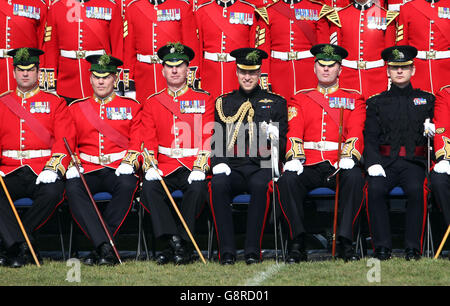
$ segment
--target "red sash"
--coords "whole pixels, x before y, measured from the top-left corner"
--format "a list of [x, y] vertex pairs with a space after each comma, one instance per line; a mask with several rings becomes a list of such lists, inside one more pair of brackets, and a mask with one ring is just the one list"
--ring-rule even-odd
[[33, 115], [24, 108], [10, 95], [6, 95], [1, 97], [0, 96], [0, 101], [12, 111], [16, 115], [20, 118], [23, 119], [37, 137], [41, 139], [41, 141], [45, 143], [48, 148], [51, 148], [54, 142], [54, 138], [48, 130], [48, 129], [43, 126]]
[[[107, 53], [111, 52], [110, 47], [108, 44], [104, 44], [106, 40], [105, 37], [101, 36], [102, 31], [102, 27], [100, 26], [100, 22], [96, 19], [85, 17], [87, 18], [83, 18], [84, 22], [90, 29], [96, 37], [99, 42], [101, 42], [106, 53]], [[117, 8], [112, 8], [113, 10]], [[86, 9], [83, 10], [86, 12]]]
[[314, 90], [304, 94], [308, 97], [313, 101], [318, 104], [324, 109], [325, 109], [327, 113], [335, 123], [339, 128], [339, 112], [335, 109], [330, 107], [329, 105], [329, 101], [325, 98], [323, 94], [322, 94], [316, 90]]
[[[439, 18], [438, 14], [437, 9], [432, 8], [427, 2], [423, 1], [412, 1], [411, 4], [416, 10], [424, 15], [429, 19], [432, 19], [440, 30], [442, 34], [447, 40], [450, 44], [450, 24], [447, 19], [443, 20], [442, 18]], [[435, 3], [436, 6], [439, 3]]]
[[295, 20], [294, 24], [299, 28], [311, 44], [312, 45], [316, 45], [317, 43], [317, 37], [315, 32], [311, 25], [309, 23], [296, 20], [294, 12], [286, 5], [281, 2], [277, 5], [272, 6], [274, 10], [281, 14], [290, 20]]
[[124, 149], [128, 149], [129, 143], [129, 139], [125, 136], [113, 128], [107, 123], [99, 118], [97, 112], [93, 108], [89, 100], [86, 100], [79, 103], [81, 109], [87, 120], [102, 134], [122, 148]]
[[179, 103], [174, 103], [173, 99], [171, 99], [165, 92], [167, 89], [165, 91], [153, 96], [159, 103], [183, 121], [189, 124], [189, 126], [194, 127], [194, 118], [193, 114], [185, 114], [181, 113]]

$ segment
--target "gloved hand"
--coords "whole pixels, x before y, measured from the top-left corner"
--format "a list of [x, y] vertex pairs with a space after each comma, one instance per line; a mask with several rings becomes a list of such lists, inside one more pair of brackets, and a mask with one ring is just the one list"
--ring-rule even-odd
[[3, 177], [6, 175], [1, 171], [0, 172], [0, 176]]
[[134, 173], [134, 170], [132, 166], [128, 164], [121, 163], [117, 169], [116, 168], [115, 174], [116, 176], [125, 175], [129, 175]]
[[351, 158], [341, 158], [339, 162], [339, 167], [343, 169], [352, 169], [355, 165], [355, 163], [353, 159]]
[[[75, 166], [71, 166], [66, 172], [66, 179], [68, 179], [79, 178], [80, 176]], [[84, 173], [84, 168], [80, 166], [79, 168], [81, 173]]]
[[213, 175], [221, 174], [223, 173], [227, 175], [227, 176], [230, 175], [231, 171], [230, 167], [226, 164], [224, 163], [220, 163], [213, 167], [212, 171]]
[[191, 184], [193, 180], [194, 181], [201, 181], [205, 180], [206, 176], [204, 172], [199, 170], [192, 170], [188, 178], [188, 183]]
[[367, 169], [368, 171], [369, 176], [381, 176], [386, 177], [385, 171], [384, 171], [383, 167], [379, 164], [374, 164]]
[[266, 131], [267, 135], [267, 139], [279, 140], [279, 131], [278, 127], [272, 124], [269, 124], [267, 127]]
[[161, 178], [159, 177], [163, 175], [163, 172], [160, 170], [158, 169], [157, 171], [155, 168], [151, 167], [146, 173], [145, 175], [145, 179], [148, 181], [160, 180], [159, 179]]
[[293, 159], [285, 163], [283, 170], [286, 171], [298, 172], [297, 173], [297, 175], [299, 175], [303, 172], [304, 168], [300, 160], [298, 159]]
[[54, 183], [56, 180], [58, 176], [57, 173], [54, 172], [50, 170], [43, 170], [38, 176], [36, 180], [36, 185], [40, 184], [41, 183]]
[[446, 173], [450, 175], [450, 162], [447, 160], [441, 160], [434, 166], [433, 171], [437, 172], [438, 173]]
[[424, 136], [429, 137], [433, 137], [435, 134], [435, 124], [430, 122], [430, 120], [431, 119], [427, 118], [424, 123]]

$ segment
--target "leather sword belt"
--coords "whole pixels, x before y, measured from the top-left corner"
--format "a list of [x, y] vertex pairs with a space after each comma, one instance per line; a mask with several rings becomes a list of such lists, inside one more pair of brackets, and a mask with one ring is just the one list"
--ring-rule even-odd
[[302, 51], [281, 52], [272, 50], [271, 53], [271, 57], [285, 61], [294, 60], [298, 60], [313, 57], [313, 56], [309, 50], [303, 51]]
[[94, 156], [83, 153], [78, 154], [82, 160], [90, 162], [94, 164], [102, 165], [109, 164], [122, 159], [126, 154], [126, 150], [116, 153], [106, 154], [99, 156]]
[[417, 58], [422, 59], [428, 60], [431, 59], [443, 59], [450, 58], [450, 50], [446, 51], [418, 51]]
[[228, 53], [212, 53], [205, 51], [204, 54], [204, 58], [212, 61], [221, 62], [230, 62], [235, 61], [235, 58], [233, 57]]
[[349, 68], [363, 70], [376, 68], [381, 67], [383, 67], [385, 63], [383, 59], [378, 60], [374, 61], [358, 61], [354, 60], [350, 61], [350, 60], [343, 59], [342, 61], [342, 65]]
[[3, 156], [8, 157], [14, 159], [29, 159], [33, 158], [46, 157], [51, 155], [51, 150], [47, 149], [43, 149], [41, 150], [27, 150], [23, 151], [17, 150], [3, 150], [2, 153]]
[[331, 151], [338, 150], [338, 144], [337, 142], [325, 141], [321, 141], [317, 142], [304, 142], [303, 144], [303, 148], [305, 149], [309, 149], [323, 151]]
[[64, 57], [72, 59], [84, 59], [88, 56], [93, 55], [102, 55], [106, 54], [105, 50], [101, 49], [103, 50], [90, 50], [92, 51], [84, 50], [60, 50], [60, 54], [63, 58]]
[[156, 64], [163, 63], [157, 55], [147, 55], [137, 54], [137, 61], [149, 64]]
[[[426, 157], [426, 147], [424, 146], [416, 146], [414, 152], [414, 156]], [[390, 156], [391, 148], [391, 146], [387, 145], [380, 145], [379, 150], [380, 150], [380, 154], [384, 156]], [[406, 156], [406, 148], [403, 146], [401, 146], [399, 151], [397, 155], [403, 157]]]
[[158, 152], [172, 158], [181, 158], [185, 157], [196, 156], [198, 152], [198, 149], [194, 148], [170, 148], [159, 146], [158, 147]]

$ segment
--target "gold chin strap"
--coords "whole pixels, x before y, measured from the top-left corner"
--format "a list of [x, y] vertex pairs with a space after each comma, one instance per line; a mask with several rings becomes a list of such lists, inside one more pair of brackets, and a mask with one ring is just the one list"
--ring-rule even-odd
[[253, 138], [253, 122], [254, 110], [250, 101], [248, 100], [242, 104], [236, 114], [232, 116], [226, 117], [223, 112], [222, 105], [222, 97], [217, 100], [216, 106], [220, 119], [227, 124], [231, 124], [237, 121], [233, 134], [232, 140], [229, 144], [227, 148], [229, 151], [233, 147], [238, 135], [240, 127], [246, 114], [248, 113], [247, 120], [249, 124], [249, 141], [251, 146]]

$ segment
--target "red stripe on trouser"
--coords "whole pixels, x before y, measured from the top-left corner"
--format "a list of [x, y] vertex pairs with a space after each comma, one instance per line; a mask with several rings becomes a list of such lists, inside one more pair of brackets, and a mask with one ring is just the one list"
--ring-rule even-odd
[[270, 181], [268, 184], [268, 188], [266, 194], [266, 207], [264, 216], [263, 223], [261, 230], [260, 239], [260, 243], [259, 247], [260, 253], [260, 258], [262, 261], [262, 253], [261, 248], [262, 244], [262, 240], [267, 217], [269, 207], [270, 203], [270, 195], [272, 194], [273, 190], [273, 181]]
[[430, 191], [428, 187], [428, 182], [427, 178], [425, 178], [423, 188], [423, 192], [424, 196], [423, 200], [424, 204], [424, 210], [422, 226], [422, 232], [420, 240], [420, 254], [422, 254], [423, 246], [423, 241], [425, 228], [427, 213], [428, 206], [427, 208], [427, 202], [428, 194]]
[[364, 203], [365, 197], [364, 189], [365, 187], [364, 185], [363, 192], [363, 196], [361, 201], [360, 206], [352, 222], [352, 236], [353, 238], [354, 234], [353, 228], [360, 213]]
[[134, 201], [136, 192], [139, 186], [139, 180], [137, 180], [136, 185], [136, 187], [132, 195], [131, 201], [128, 209], [124, 217], [117, 228], [113, 234], [113, 236], [115, 236], [125, 220], [128, 215]]
[[64, 202], [65, 194], [65, 189], [63, 193], [62, 199], [61, 201], [57, 203], [54, 209], [46, 219], [39, 225], [32, 231], [34, 231], [38, 230], [38, 229], [48, 222], [48, 221], [53, 215], [56, 210], [59, 206], [60, 205]]

